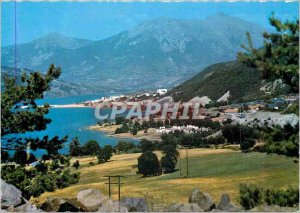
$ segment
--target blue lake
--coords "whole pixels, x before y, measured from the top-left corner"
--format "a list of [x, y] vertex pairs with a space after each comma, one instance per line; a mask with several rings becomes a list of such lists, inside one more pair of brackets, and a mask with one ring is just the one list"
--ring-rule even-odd
[[[68, 141], [60, 152], [63, 153], [68, 153], [69, 144], [72, 138], [78, 137], [81, 144], [83, 144], [90, 140], [95, 140], [99, 142], [100, 146], [107, 145], [105, 144], [115, 145], [118, 141], [122, 140], [131, 141], [137, 141], [130, 139], [122, 139], [110, 137], [106, 136], [103, 132], [87, 130], [86, 127], [92, 125], [96, 124], [98, 120], [94, 116], [94, 108], [52, 108], [46, 116], [52, 120], [45, 131], [35, 132], [26, 133], [26, 136], [37, 137], [42, 137], [48, 134], [50, 137], [57, 136], [63, 137], [68, 135]], [[113, 94], [93, 94], [91, 95], [85, 95], [62, 98], [46, 98], [42, 100], [37, 101], [38, 104], [48, 103], [49, 104], [67, 104], [80, 102], [90, 100], [99, 99], [104, 96], [109, 96]], [[34, 152], [37, 157], [41, 156], [42, 152]]]

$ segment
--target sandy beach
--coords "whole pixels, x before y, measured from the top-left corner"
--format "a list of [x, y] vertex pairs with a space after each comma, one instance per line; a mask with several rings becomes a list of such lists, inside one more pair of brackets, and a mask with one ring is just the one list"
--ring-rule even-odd
[[144, 133], [144, 130], [142, 130], [138, 131], [136, 135], [132, 135], [131, 133], [127, 133], [115, 134], [115, 130], [121, 126], [119, 125], [101, 126], [97, 125], [93, 125], [86, 128], [88, 129], [88, 130], [104, 132], [107, 136], [111, 137], [129, 139], [134, 139], [138, 140], [145, 139], [150, 140], [161, 141], [161, 134], [157, 133], [156, 130], [157, 129], [149, 128], [147, 133]]
[[92, 106], [81, 104], [66, 104], [62, 105], [50, 105], [51, 108], [89, 108]]

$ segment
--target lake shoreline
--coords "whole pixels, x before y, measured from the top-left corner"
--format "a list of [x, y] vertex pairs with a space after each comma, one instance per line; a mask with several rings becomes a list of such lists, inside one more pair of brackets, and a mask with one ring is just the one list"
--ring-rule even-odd
[[100, 126], [98, 125], [92, 125], [85, 128], [88, 130], [93, 131], [97, 131], [105, 133], [105, 136], [110, 137], [118, 138], [123, 139], [131, 139], [138, 140], [145, 139], [155, 141], [161, 141], [161, 134], [160, 134], [155, 131], [157, 130], [152, 128], [148, 129], [147, 133], [143, 132], [145, 131], [143, 130], [138, 131], [136, 135], [132, 135], [131, 133], [125, 133], [115, 134], [115, 130], [121, 126], [119, 125]]

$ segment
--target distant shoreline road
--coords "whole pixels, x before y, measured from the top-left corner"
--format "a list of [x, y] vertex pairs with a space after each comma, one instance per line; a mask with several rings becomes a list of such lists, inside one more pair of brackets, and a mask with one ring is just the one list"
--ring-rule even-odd
[[50, 105], [51, 108], [91, 108], [93, 107], [89, 105], [79, 104], [65, 104], [63, 105]]

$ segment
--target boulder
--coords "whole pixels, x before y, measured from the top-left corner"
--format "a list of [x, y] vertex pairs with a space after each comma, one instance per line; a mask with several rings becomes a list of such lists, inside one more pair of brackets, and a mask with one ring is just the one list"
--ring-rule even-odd
[[108, 197], [102, 194], [99, 190], [90, 188], [80, 191], [77, 195], [77, 201], [80, 205], [80, 207], [85, 211], [87, 211], [91, 212], [96, 211], [102, 206], [102, 203], [108, 199]]
[[298, 206], [292, 207], [281, 207], [276, 205], [272, 205], [270, 206], [266, 204], [262, 204], [262, 205], [257, 206], [254, 208], [248, 211], [253, 212], [297, 212], [299, 211], [299, 207]]
[[10, 212], [43, 212], [39, 209], [36, 209], [38, 208], [34, 205], [32, 205], [28, 202], [24, 204], [17, 207], [11, 207], [7, 209], [9, 213]]
[[217, 209], [224, 211], [230, 212], [235, 211], [240, 211], [240, 209], [235, 206], [231, 203], [229, 194], [225, 193], [224, 193], [221, 195], [221, 199], [219, 205], [218, 204]]
[[99, 212], [128, 212], [127, 208], [123, 206], [120, 202], [111, 200], [112, 199], [108, 199], [104, 201], [103, 200], [102, 206], [96, 211]]
[[143, 198], [125, 197], [121, 199], [121, 204], [127, 208], [129, 212], [147, 212], [148, 210], [148, 206], [146, 200]]
[[42, 204], [41, 209], [48, 212], [65, 212], [69, 211], [73, 212], [77, 212], [81, 211], [81, 210], [78, 203], [75, 201], [67, 199], [59, 198], [48, 198], [46, 202]]
[[200, 188], [197, 188], [193, 189], [191, 194], [189, 198], [189, 203], [194, 203], [198, 204], [199, 207], [205, 211], [208, 211], [212, 209], [214, 205], [213, 201], [211, 197], [208, 193], [203, 193], [198, 189]]
[[201, 212], [205, 211], [196, 204], [197, 203], [190, 203], [188, 204], [176, 204], [172, 205], [169, 209], [169, 212]]
[[5, 209], [11, 206], [14, 207], [20, 205], [22, 202], [22, 192], [14, 186], [5, 182], [5, 181], [1, 179], [1, 209]]

